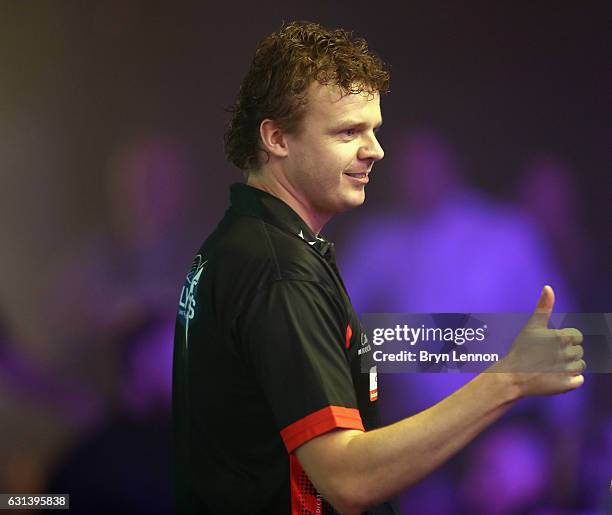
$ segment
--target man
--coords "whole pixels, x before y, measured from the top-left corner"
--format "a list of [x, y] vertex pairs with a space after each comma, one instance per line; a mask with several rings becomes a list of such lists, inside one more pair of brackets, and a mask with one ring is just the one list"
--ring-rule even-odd
[[332, 31], [311, 23], [290, 23], [261, 42], [240, 90], [226, 137], [227, 157], [246, 173], [247, 185], [232, 185], [230, 209], [199, 251], [182, 290], [176, 329], [174, 365], [174, 401], [177, 443], [177, 494], [180, 513], [274, 514], [279, 513], [395, 513], [387, 500], [414, 484], [458, 451], [521, 397], [566, 392], [583, 384], [581, 335], [574, 330], [556, 333], [545, 328], [554, 300], [551, 288], [544, 288], [536, 312], [504, 362], [511, 371], [515, 362], [530, 362], [530, 336], [536, 332], [555, 358], [563, 358], [562, 374], [489, 373], [480, 375], [445, 400], [423, 412], [387, 427], [376, 429], [376, 379], [360, 372], [362, 331], [335, 264], [333, 245], [318, 235], [334, 214], [362, 205], [372, 166], [385, 155], [375, 135], [382, 122], [379, 94], [387, 90], [388, 74], [363, 40], [355, 40], [343, 30]]

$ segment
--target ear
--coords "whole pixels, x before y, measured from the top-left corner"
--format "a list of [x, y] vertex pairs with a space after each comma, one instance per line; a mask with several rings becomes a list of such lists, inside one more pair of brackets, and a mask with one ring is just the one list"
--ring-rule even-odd
[[260, 125], [260, 137], [263, 149], [277, 157], [286, 157], [288, 154], [288, 148], [286, 139], [282, 131], [275, 121], [271, 119], [264, 119]]

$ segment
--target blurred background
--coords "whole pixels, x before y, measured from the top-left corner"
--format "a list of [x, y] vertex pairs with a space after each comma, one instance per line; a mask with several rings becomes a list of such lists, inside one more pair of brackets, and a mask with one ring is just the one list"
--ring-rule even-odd
[[[544, 283], [554, 285], [560, 311], [611, 312], [612, 201], [611, 3], [605, 2], [458, 3], [454, 2], [277, 2], [237, 3], [133, 1], [1, 1], [0, 8], [0, 225], [4, 243], [0, 257], [0, 463], [0, 493], [70, 493], [73, 513], [172, 513], [170, 396], [172, 336], [180, 285], [199, 245], [221, 217], [228, 202], [228, 185], [243, 177], [223, 159], [222, 136], [229, 118], [223, 109], [231, 104], [259, 40], [280, 27], [283, 20], [305, 19], [356, 31], [391, 65], [391, 93], [382, 99], [384, 160], [376, 165], [363, 208], [337, 217], [323, 231], [336, 244], [339, 263], [357, 311], [472, 312], [530, 312]], [[404, 514], [522, 514], [551, 515], [611, 513], [609, 486], [612, 475], [611, 376], [592, 373], [581, 390], [561, 397], [524, 402], [444, 467], [401, 498]], [[465, 375], [381, 376], [383, 416], [388, 423], [431, 405], [470, 378]]]

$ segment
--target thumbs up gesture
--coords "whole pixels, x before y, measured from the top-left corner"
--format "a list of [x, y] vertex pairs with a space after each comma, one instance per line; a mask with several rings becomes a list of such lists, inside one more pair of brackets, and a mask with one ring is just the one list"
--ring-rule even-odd
[[582, 373], [586, 366], [583, 359], [584, 351], [582, 346], [583, 334], [575, 328], [566, 328], [558, 330], [547, 328], [553, 310], [555, 298], [553, 288], [545, 285], [533, 314], [513, 344], [508, 355], [491, 369], [493, 371], [511, 373], [513, 383], [519, 387], [519, 394], [523, 397], [564, 393], [580, 387], [584, 381]]

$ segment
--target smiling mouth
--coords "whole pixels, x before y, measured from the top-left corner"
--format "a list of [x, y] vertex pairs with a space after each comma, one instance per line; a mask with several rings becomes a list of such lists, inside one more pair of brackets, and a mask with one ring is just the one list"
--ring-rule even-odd
[[351, 173], [345, 172], [345, 174], [351, 177], [357, 178], [359, 179], [366, 178], [368, 174], [366, 173]]

